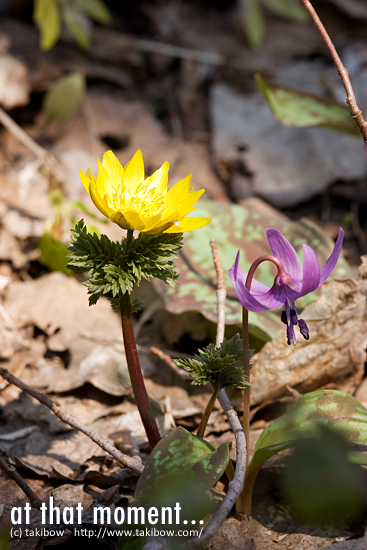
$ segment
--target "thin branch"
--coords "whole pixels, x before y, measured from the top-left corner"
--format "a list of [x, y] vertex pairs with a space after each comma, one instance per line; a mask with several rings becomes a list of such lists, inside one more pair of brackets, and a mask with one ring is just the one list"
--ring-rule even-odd
[[226, 62], [223, 56], [215, 52], [211, 52], [193, 49], [160, 42], [147, 39], [141, 39], [132, 37], [128, 37], [128, 44], [139, 50], [157, 53], [164, 55], [190, 60], [201, 63], [205, 63], [218, 66], [222, 65]]
[[150, 346], [150, 351], [157, 356], [169, 366], [178, 376], [184, 380], [193, 380], [192, 376], [186, 371], [177, 366], [176, 364], [170, 356], [158, 348], [154, 346]]
[[213, 259], [216, 271], [217, 277], [217, 308], [218, 314], [217, 327], [216, 342], [216, 346], [218, 346], [223, 342], [225, 329], [225, 311], [226, 291], [224, 279], [224, 274], [217, 246], [215, 239], [211, 239], [210, 243], [212, 250]]
[[367, 145], [367, 123], [364, 119], [361, 109], [358, 107], [354, 92], [347, 69], [344, 66], [338, 54], [332, 41], [314, 8], [309, 0], [301, 0], [310, 14], [315, 24], [327, 46], [334, 62], [338, 70], [338, 73], [344, 86], [347, 96], [346, 102], [350, 109], [351, 115], [355, 120], [359, 128], [364, 141]]
[[41, 500], [33, 491], [27, 483], [17, 471], [14, 466], [7, 464], [7, 462], [0, 457], [0, 467], [9, 477], [13, 479], [26, 495], [29, 499], [31, 505], [35, 508], [40, 508], [42, 504]]
[[13, 375], [9, 373], [7, 369], [0, 367], [0, 375], [10, 383], [16, 386], [29, 395], [36, 399], [42, 404], [47, 407], [59, 418], [64, 422], [83, 433], [93, 441], [101, 448], [108, 453], [114, 458], [123, 466], [127, 467], [139, 474], [143, 471], [143, 465], [137, 459], [127, 456], [116, 449], [110, 440], [106, 439], [83, 424], [76, 418], [53, 402], [48, 396], [38, 391], [24, 383]]
[[229, 483], [227, 493], [218, 510], [204, 531], [200, 538], [194, 539], [191, 544], [191, 548], [200, 548], [205, 546], [208, 542], [216, 533], [228, 515], [243, 490], [244, 481], [246, 472], [247, 454], [247, 447], [244, 433], [236, 412], [233, 408], [224, 389], [219, 392], [218, 399], [225, 413], [232, 430], [235, 436], [236, 444], [236, 465], [233, 480]]

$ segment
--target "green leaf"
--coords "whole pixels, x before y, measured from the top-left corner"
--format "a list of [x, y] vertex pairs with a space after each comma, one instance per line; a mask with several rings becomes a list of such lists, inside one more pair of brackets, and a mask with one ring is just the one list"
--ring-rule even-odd
[[105, 3], [101, 0], [76, 0], [77, 5], [83, 10], [92, 18], [96, 21], [106, 25], [112, 22], [112, 18], [111, 14]]
[[356, 464], [367, 465], [367, 409], [358, 401], [349, 394], [338, 390], [320, 390], [303, 395], [287, 412], [264, 429], [256, 444], [253, 457], [250, 464], [247, 480], [246, 491], [250, 494], [257, 475], [262, 465], [272, 456], [282, 450], [292, 448], [299, 436], [306, 437], [320, 438], [322, 434], [322, 427], [325, 426], [337, 433], [349, 444], [349, 459]]
[[337, 433], [323, 426], [320, 426], [320, 438], [299, 438], [295, 440], [293, 454], [287, 459], [287, 464], [282, 473], [280, 485], [287, 503], [302, 521], [316, 525], [344, 523], [361, 515], [366, 506], [364, 483], [364, 476], [361, 467], [350, 463], [348, 459], [348, 445]]
[[10, 521], [6, 520], [5, 520], [3, 528], [1, 532], [0, 533], [0, 550], [9, 550], [9, 545], [8, 541], [10, 538], [10, 532], [11, 526]]
[[[302, 244], [306, 243], [314, 249], [321, 266], [325, 262], [333, 249], [334, 244], [317, 225], [305, 219], [294, 223], [272, 209], [260, 209], [257, 203], [250, 202], [245, 206], [201, 200], [194, 213], [199, 217], [209, 217], [213, 219], [208, 226], [192, 232], [184, 234], [184, 246], [176, 264], [180, 274], [177, 288], [168, 288], [157, 280], [153, 284], [165, 303], [166, 310], [177, 315], [189, 311], [198, 311], [213, 323], [217, 323], [216, 274], [213, 262], [210, 239], [216, 240], [223, 267], [227, 293], [226, 310], [226, 321], [227, 325], [242, 324], [241, 314], [242, 308], [228, 277], [228, 270], [233, 265], [238, 249], [241, 250], [240, 266], [247, 272], [253, 261], [260, 256], [271, 252], [266, 236], [266, 229], [273, 227], [281, 231], [292, 244], [302, 259]], [[283, 332], [284, 327], [279, 319], [279, 314], [274, 311], [266, 311], [258, 313], [249, 312], [250, 333], [264, 341], [273, 339]], [[271, 287], [274, 281], [275, 272], [270, 262], [263, 262], [255, 274], [255, 279]], [[345, 259], [340, 258], [332, 276], [336, 278], [341, 277], [355, 277]], [[297, 300], [297, 307], [302, 308], [318, 296], [320, 291], [316, 292]]]
[[217, 447], [194, 435], [181, 427], [177, 427], [163, 438], [156, 446], [150, 456], [138, 481], [135, 493], [136, 498], [142, 500], [155, 500], [175, 497], [175, 489], [191, 487], [202, 493], [213, 487], [225, 471], [229, 461], [230, 442], [224, 443]]
[[78, 108], [83, 98], [85, 91], [85, 78], [80, 72], [74, 72], [59, 78], [44, 98], [42, 108], [49, 119], [61, 121], [73, 115]]
[[68, 30], [75, 40], [81, 49], [86, 50], [89, 48], [90, 44], [90, 22], [83, 13], [72, 4], [67, 4], [63, 10], [63, 18], [66, 26]]
[[87, 274], [90, 278], [85, 284], [90, 295], [90, 305], [95, 304], [102, 295], [112, 293], [113, 297], [132, 291], [134, 285], [139, 286], [143, 278], [148, 281], [157, 278], [171, 286], [175, 286], [178, 276], [174, 263], [178, 252], [182, 247], [182, 233], [152, 235], [141, 233], [129, 243], [125, 237], [121, 242], [111, 241], [107, 236], [87, 233], [87, 229], [84, 220], [80, 220], [72, 231], [72, 239], [68, 266], [76, 272]]
[[66, 246], [52, 235], [49, 231], [45, 231], [39, 242], [39, 248], [41, 252], [39, 260], [42, 264], [52, 271], [59, 271], [67, 275], [71, 275], [72, 271], [66, 267], [68, 260], [68, 250]]
[[52, 48], [59, 38], [61, 30], [61, 16], [59, 3], [55, 0], [35, 0], [33, 16], [33, 19], [39, 27], [40, 31], [40, 47], [44, 50], [48, 50]]
[[310, 17], [307, 10], [304, 7], [299, 0], [261, 0], [261, 3], [270, 11], [280, 17], [297, 23], [306, 23], [310, 21]]
[[[227, 387], [244, 389], [250, 385], [246, 379], [243, 369], [243, 342], [237, 333], [230, 340], [224, 339], [220, 346], [216, 346], [212, 343], [209, 344], [191, 359], [185, 360], [179, 359], [175, 361], [177, 365], [183, 368], [190, 373], [192, 377], [198, 377], [191, 383], [194, 385], [203, 385], [209, 383], [215, 388], [221, 389]], [[250, 355], [253, 350], [250, 350]]]
[[303, 91], [273, 84], [264, 79], [260, 74], [255, 74], [255, 80], [258, 90], [262, 95], [270, 107], [276, 119], [285, 126], [302, 128], [307, 127], [321, 126], [356, 136], [360, 136], [359, 129], [352, 117], [349, 108], [333, 101], [319, 97], [313, 95]]
[[265, 35], [265, 21], [263, 13], [260, 5], [258, 0], [241, 0], [243, 4], [243, 13], [244, 11], [243, 26], [244, 32], [250, 46], [254, 48], [259, 47], [263, 43]]

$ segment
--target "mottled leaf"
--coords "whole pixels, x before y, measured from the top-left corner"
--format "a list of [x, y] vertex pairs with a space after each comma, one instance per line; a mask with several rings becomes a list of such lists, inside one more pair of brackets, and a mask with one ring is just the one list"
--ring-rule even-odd
[[77, 0], [77, 5], [84, 11], [92, 18], [96, 21], [104, 24], [108, 24], [111, 22], [112, 18], [110, 11], [102, 0]]
[[33, 18], [39, 27], [40, 31], [40, 47], [44, 50], [48, 50], [52, 48], [60, 36], [61, 28], [61, 16], [59, 3], [55, 0], [35, 0]]
[[265, 7], [278, 16], [285, 19], [298, 23], [305, 23], [309, 21], [310, 17], [307, 11], [302, 4], [300, 0], [261, 0], [261, 2]]
[[45, 231], [39, 242], [39, 248], [41, 252], [39, 260], [42, 264], [52, 271], [59, 271], [67, 275], [71, 275], [72, 271], [66, 267], [68, 260], [67, 256], [69, 252], [66, 246], [52, 235], [49, 231]]
[[85, 91], [85, 78], [80, 72], [75, 72], [59, 78], [51, 89], [45, 96], [42, 108], [46, 115], [52, 120], [63, 120], [73, 115], [78, 108], [83, 98]]
[[255, 77], [256, 84], [258, 89], [270, 107], [276, 119], [285, 126], [296, 127], [300, 128], [307, 127], [321, 126], [356, 136], [360, 136], [359, 129], [352, 117], [348, 107], [327, 99], [313, 95], [303, 91], [273, 84], [265, 80], [261, 75], [257, 74]]
[[[324, 263], [333, 249], [333, 243], [318, 226], [305, 219], [294, 223], [273, 209], [266, 207], [259, 201], [248, 201], [246, 206], [210, 201], [202, 201], [195, 210], [195, 216], [213, 218], [209, 225], [196, 231], [184, 234], [184, 246], [177, 263], [180, 273], [177, 288], [170, 288], [158, 282], [153, 283], [165, 301], [166, 309], [172, 313], [179, 314], [187, 311], [198, 310], [209, 320], [217, 322], [216, 272], [214, 268], [210, 243], [211, 237], [216, 239], [223, 267], [227, 291], [226, 314], [226, 324], [241, 324], [241, 306], [228, 277], [228, 271], [234, 262], [238, 249], [241, 249], [241, 267], [247, 271], [254, 260], [261, 255], [269, 254], [270, 250], [266, 235], [266, 229], [273, 227], [280, 230], [291, 242], [301, 257], [303, 243], [309, 244], [316, 252], [320, 265]], [[274, 339], [284, 330], [277, 313], [272, 311], [249, 314], [250, 332], [263, 341]], [[270, 262], [264, 262], [259, 267], [254, 278], [271, 287], [276, 273]], [[335, 268], [332, 277], [346, 277], [351, 275], [351, 269], [342, 257]], [[297, 305], [300, 309], [319, 295], [319, 290], [297, 301]]]
[[192, 434], [181, 427], [177, 427], [163, 438], [156, 446], [150, 455], [136, 487], [135, 498], [146, 500], [171, 490], [172, 486], [195, 486], [198, 491], [204, 492], [212, 487], [220, 478], [226, 469], [229, 460], [230, 442], [223, 443], [218, 448], [206, 441]]
[[351, 395], [338, 390], [325, 390], [308, 393], [304, 395], [283, 415], [265, 428], [257, 441], [249, 469], [247, 485], [247, 491], [251, 492], [253, 484], [260, 469], [267, 459], [282, 450], [293, 447], [296, 439], [300, 436], [318, 438], [322, 432], [320, 426], [324, 426], [336, 432], [350, 445], [349, 458], [352, 462], [367, 465], [367, 410]]

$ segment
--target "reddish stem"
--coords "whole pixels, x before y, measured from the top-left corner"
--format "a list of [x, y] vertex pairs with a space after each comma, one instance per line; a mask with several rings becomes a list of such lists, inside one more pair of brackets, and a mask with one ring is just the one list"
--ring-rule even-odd
[[[250, 367], [249, 344], [249, 334], [248, 311], [244, 306], [243, 310], [242, 327], [243, 350], [244, 362], [244, 373], [247, 381], [250, 382]], [[263, 255], [256, 259], [251, 266], [248, 273], [245, 285], [248, 291], [250, 291], [253, 277], [258, 266], [265, 261], [271, 261], [277, 266], [278, 272], [278, 276], [283, 277], [287, 274], [286, 273], [282, 264], [279, 259], [271, 255]], [[248, 387], [243, 390], [243, 428], [247, 445], [247, 449], [249, 449], [250, 414], [250, 387]], [[246, 499], [245, 492], [242, 492], [236, 504], [237, 513], [247, 513], [248, 509], [248, 498]], [[248, 470], [248, 457], [247, 459], [247, 472]], [[249, 452], [246, 456], [249, 457]]]
[[133, 391], [136, 403], [152, 450], [161, 439], [157, 425], [154, 417], [142, 374], [136, 346], [135, 336], [133, 326], [130, 299], [129, 295], [126, 293], [120, 297], [120, 305], [122, 329], [124, 343], [127, 362]]

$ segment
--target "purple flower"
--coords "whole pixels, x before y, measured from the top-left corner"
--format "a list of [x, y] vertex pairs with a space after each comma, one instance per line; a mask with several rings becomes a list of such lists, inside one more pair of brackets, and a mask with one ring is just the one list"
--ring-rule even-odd
[[[295, 305], [297, 299], [315, 290], [324, 283], [334, 269], [341, 252], [344, 234], [343, 230], [339, 229], [339, 234], [332, 253], [324, 265], [320, 268], [316, 255], [312, 248], [306, 244], [303, 244], [303, 268], [294, 249], [287, 239], [277, 229], [268, 229], [266, 233], [273, 256], [263, 256], [254, 261], [249, 271], [249, 281], [248, 274], [239, 267], [240, 251], [238, 251], [235, 263], [229, 270], [229, 277], [243, 306], [250, 311], [257, 312], [269, 309], [273, 309], [285, 306], [280, 319], [287, 325], [287, 338], [288, 344], [296, 344], [294, 326], [298, 324], [301, 333], [305, 339], [309, 340], [309, 332], [306, 322], [299, 318]], [[277, 265], [278, 273], [271, 288], [259, 282], [252, 279], [254, 273], [258, 265], [265, 260], [271, 261]]]

